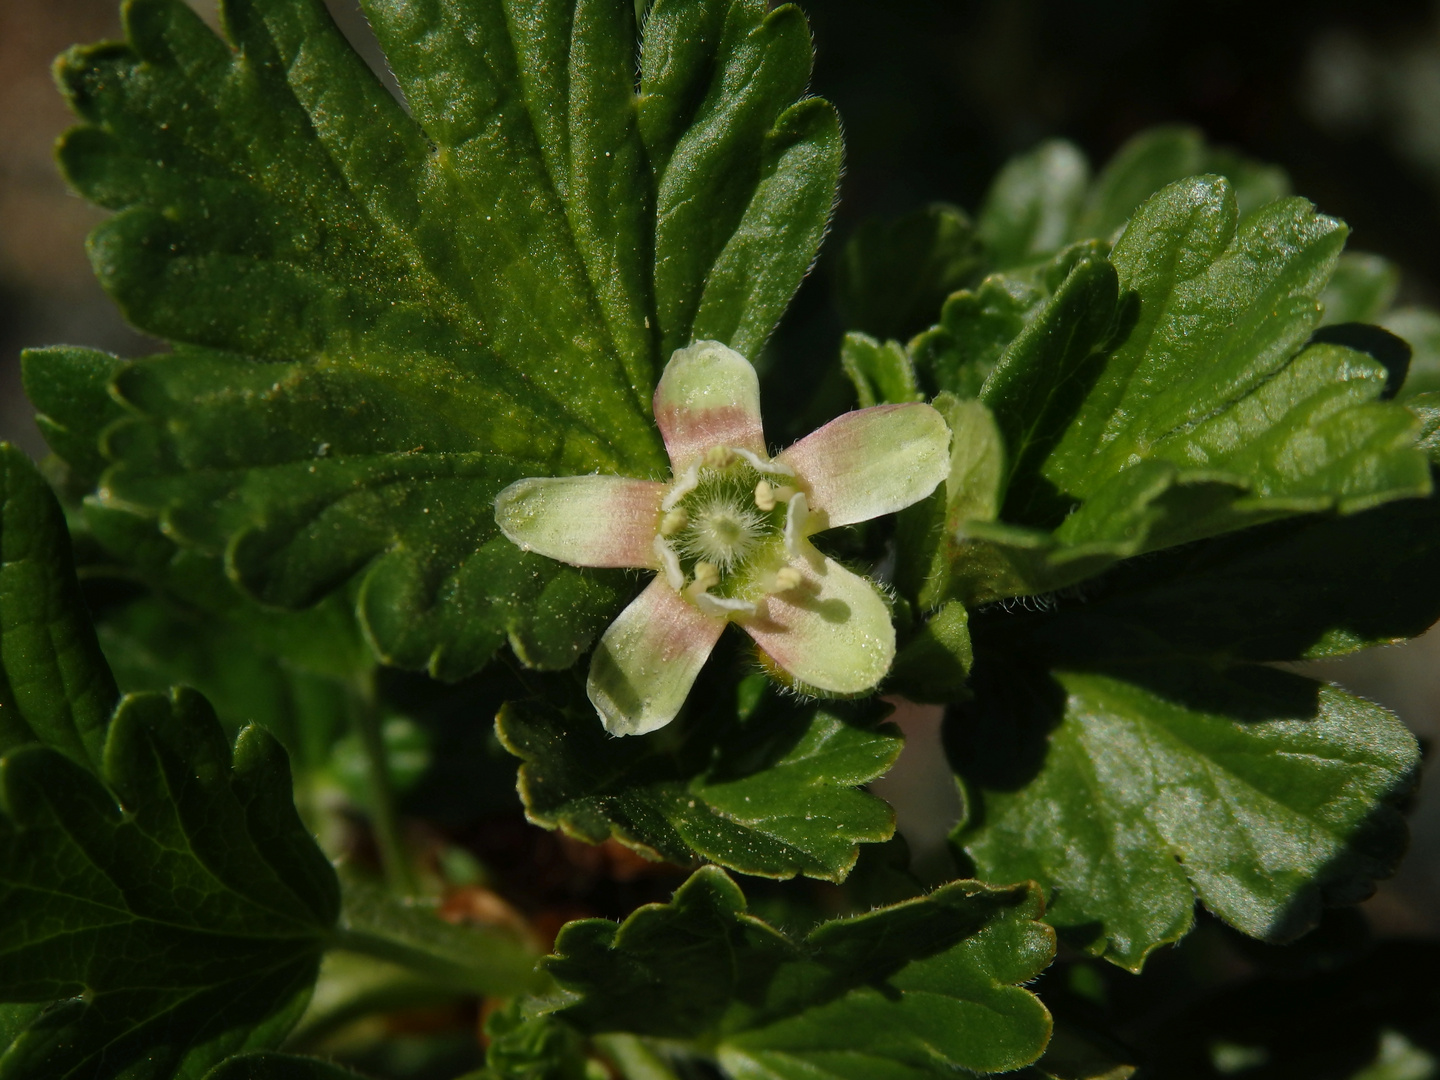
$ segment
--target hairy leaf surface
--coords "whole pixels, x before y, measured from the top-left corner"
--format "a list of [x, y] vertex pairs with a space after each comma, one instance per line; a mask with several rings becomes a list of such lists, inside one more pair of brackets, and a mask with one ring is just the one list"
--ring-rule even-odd
[[119, 212], [93, 235], [92, 257], [102, 281], [135, 325], [177, 344], [174, 353], [134, 362], [115, 374], [111, 391], [136, 415], [109, 430], [103, 447], [114, 462], [99, 490], [107, 505], [155, 516], [172, 539], [225, 557], [229, 575], [266, 603], [302, 608], [360, 578], [356, 607], [368, 639], [385, 661], [455, 679], [477, 669], [506, 641], [528, 665], [567, 667], [588, 645], [629, 591], [622, 575], [579, 571], [521, 552], [497, 534], [492, 497], [519, 476], [609, 471], [647, 477], [665, 464], [648, 405], [658, 367], [674, 348], [704, 336], [756, 355], [813, 259], [832, 205], [842, 145], [833, 109], [806, 97], [812, 46], [800, 11], [749, 0], [662, 0], [649, 11], [637, 57], [634, 4], [403, 3], [373, 0], [364, 7], [405, 98], [396, 102], [340, 35], [319, 0], [232, 0], [222, 8], [227, 40], [217, 37], [179, 0], [139, 0], [126, 6], [126, 43], [71, 50], [58, 70], [82, 125], [65, 138], [60, 157], [70, 181], [87, 197]]
[[595, 844], [611, 837], [650, 856], [688, 864], [697, 856], [741, 872], [776, 878], [805, 876], [841, 881], [857, 861], [859, 843], [884, 841], [894, 833], [894, 814], [884, 802], [858, 789], [890, 769], [903, 744], [897, 729], [876, 722], [884, 708], [833, 703], [800, 705], [766, 689], [758, 675], [741, 684], [739, 692], [701, 685], [682, 719], [659, 733], [620, 741], [607, 736], [587, 700], [564, 706], [524, 702], [505, 705], [496, 724], [501, 740], [523, 763], [518, 784], [531, 820]]
[[1041, 909], [1036, 894], [1025, 886], [994, 888], [975, 882], [955, 882], [913, 901], [822, 924], [797, 942], [747, 912], [743, 894], [722, 871], [708, 867], [697, 872], [668, 904], [643, 906], [619, 926], [599, 919], [570, 923], [561, 933], [548, 971], [572, 997], [557, 1015], [587, 1032], [619, 1031], [715, 1040], [721, 1065], [738, 1080], [800, 1077], [857, 1079], [881, 1076], [904, 1080], [1013, 1069], [1037, 1059], [1050, 1035], [1050, 1017], [1038, 999], [1018, 985], [1036, 975], [1051, 959], [1054, 943], [1048, 928], [1035, 921]]
[[946, 490], [949, 593], [970, 603], [1054, 589], [1092, 576], [1120, 559], [1297, 513], [1334, 509], [1347, 513], [1430, 491], [1429, 465], [1415, 442], [1419, 427], [1412, 413], [1383, 399], [1392, 375], [1384, 362], [1338, 341], [1308, 340], [1320, 317], [1316, 295], [1327, 280], [1344, 237], [1344, 227], [1295, 199], [1274, 202], [1242, 219], [1225, 180], [1201, 177], [1174, 184], [1147, 202], [1130, 222], [1109, 259], [1082, 258], [1000, 354], [977, 394], [997, 423], [1006, 467], [989, 502], [999, 507], [998, 519], [964, 519], [954, 504], [975, 501], [972, 481], [954, 477]]

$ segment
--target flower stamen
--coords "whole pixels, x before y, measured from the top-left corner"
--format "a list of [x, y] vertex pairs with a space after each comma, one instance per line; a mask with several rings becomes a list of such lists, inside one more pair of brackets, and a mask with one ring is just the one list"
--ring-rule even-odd
[[773, 592], [780, 592], [789, 591], [800, 587], [804, 580], [799, 570], [790, 566], [785, 566], [775, 573]]
[[796, 492], [789, 502], [784, 529], [784, 541], [787, 552], [793, 557], [799, 558], [804, 555], [804, 543], [806, 536], [806, 525], [809, 514], [808, 500], [803, 492]]
[[652, 543], [652, 547], [661, 564], [661, 568], [668, 584], [678, 592], [684, 587], [685, 581], [683, 571], [677, 554], [661, 535], [657, 535]]

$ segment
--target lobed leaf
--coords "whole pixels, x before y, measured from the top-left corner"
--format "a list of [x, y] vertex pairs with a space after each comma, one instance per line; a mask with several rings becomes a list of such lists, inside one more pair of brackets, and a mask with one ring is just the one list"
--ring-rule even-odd
[[1215, 665], [1177, 658], [1129, 662], [1113, 659], [1106, 665], [1072, 668], [1059, 659], [1048, 674], [1028, 668], [977, 672], [976, 703], [957, 707], [947, 724], [947, 749], [967, 788], [967, 817], [953, 834], [980, 873], [998, 879], [1033, 878], [1050, 895], [1047, 918], [1075, 945], [1137, 971], [1153, 948], [1181, 937], [1191, 927], [1195, 897], [1227, 922], [1251, 936], [1286, 941], [1315, 925], [1323, 904], [1353, 903], [1371, 893], [1374, 881], [1393, 872], [1405, 847], [1405, 824], [1397, 806], [1412, 787], [1420, 764], [1415, 740], [1392, 714], [1372, 703], [1292, 674], [1260, 667]]
[[861, 224], [845, 245], [837, 271], [837, 298], [846, 326], [881, 339], [907, 338], [927, 325], [948, 295], [968, 284], [983, 265], [982, 247], [975, 227], [960, 208], [937, 202], [893, 221], [872, 220]]
[[946, 730], [952, 764], [967, 786], [967, 818], [955, 835], [978, 873], [998, 878], [1032, 876], [1051, 892], [1050, 918], [1077, 944], [1137, 970], [1150, 950], [1189, 929], [1194, 897], [1249, 935], [1284, 940], [1314, 925], [1321, 904], [1352, 902], [1393, 871], [1405, 843], [1405, 824], [1398, 811], [1418, 767], [1414, 740], [1388, 711], [1335, 689], [1252, 663], [1334, 655], [1420, 633], [1440, 616], [1440, 588], [1435, 547], [1440, 541], [1440, 499], [1432, 494], [1349, 516], [1307, 515], [1133, 560], [1030, 612], [994, 607], [971, 614], [976, 653], [972, 700], [954, 707]]
[[12, 752], [0, 765], [0, 906], [5, 912], [7, 945], [0, 956], [0, 994], [12, 1002], [68, 999], [36, 1017], [0, 1060], [0, 1075], [62, 1077], [130, 1076], [143, 1060], [148, 1076], [200, 1071], [233, 1052], [276, 1045], [304, 1008], [326, 937], [339, 912], [334, 873], [295, 814], [283, 749], [261, 729], [246, 728], [231, 753], [207, 704], [191, 691], [126, 697], [109, 726], [102, 781], [49, 747], [31, 746]]
[[944, 552], [951, 596], [973, 603], [1061, 588], [1092, 576], [1121, 559], [1290, 515], [1332, 509], [1347, 513], [1430, 492], [1430, 476], [1413, 414], [1385, 400], [1393, 376], [1386, 363], [1339, 341], [1363, 341], [1337, 332], [1310, 339], [1321, 312], [1314, 297], [1326, 281], [1343, 239], [1343, 227], [1294, 199], [1272, 203], [1242, 220], [1225, 181], [1201, 177], [1175, 184], [1144, 204], [1117, 243], [1109, 261], [1082, 257], [1000, 354], [977, 396], [992, 412], [1002, 438], [1006, 471], [982, 503], [1000, 506], [998, 517], [967, 517], [959, 502], [974, 502], [973, 481], [956, 477], [948, 487]]
[[[838, 121], [826, 102], [803, 97], [811, 66], [810, 38], [799, 10], [748, 0], [662, 0], [649, 11], [637, 58], [634, 5], [627, 0], [542, 6], [475, 0], [458, 5], [370, 0], [364, 7], [405, 99], [394, 100], [340, 35], [319, 0], [229, 0], [221, 12], [227, 39], [216, 37], [180, 0], [134, 0], [125, 7], [126, 43], [71, 50], [57, 70], [83, 125], [65, 137], [59, 156], [81, 194], [118, 212], [91, 239], [96, 272], [135, 325], [177, 343], [175, 351], [115, 371], [110, 391], [131, 411], [102, 440], [113, 465], [99, 488], [106, 505], [156, 517], [169, 537], [225, 559], [230, 577], [267, 604], [302, 608], [358, 579], [359, 622], [382, 660], [454, 679], [476, 670], [505, 642], [534, 667], [566, 667], [583, 651], [630, 591], [621, 575], [577, 571], [521, 552], [498, 536], [489, 510], [495, 493], [520, 476], [605, 471], [647, 476], [665, 462], [648, 409], [655, 373], [668, 353], [698, 335], [757, 354], [813, 258], [829, 217], [841, 157]], [[46, 400], [60, 394], [60, 369], [31, 374]]]
[[1074, 221], [1083, 203], [1090, 176], [1089, 164], [1076, 146], [1063, 140], [1046, 140], [1027, 153], [1011, 159], [992, 182], [980, 212], [978, 230], [985, 243], [985, 251], [992, 266], [1003, 268], [1023, 265], [1052, 254], [1064, 246], [1074, 230]]
[[648, 856], [686, 864], [698, 856], [741, 872], [775, 878], [805, 876], [839, 881], [855, 866], [859, 843], [885, 841], [894, 833], [894, 814], [884, 802], [858, 789], [890, 769], [903, 744], [897, 729], [875, 723], [882, 708], [831, 703], [800, 706], [763, 687], [763, 677], [752, 676], [735, 691], [701, 685], [679, 721], [652, 735], [620, 741], [607, 737], [591, 706], [582, 698], [558, 706], [537, 701], [506, 704], [496, 721], [503, 744], [523, 761], [518, 784], [530, 820], [595, 844], [612, 837]]
[[0, 444], [0, 754], [38, 741], [91, 768], [99, 767], [107, 721], [119, 695], [84, 609], [74, 575], [70, 541], [63, 513], [43, 480], [24, 454], [8, 444]]
[[1050, 1017], [1037, 998], [1017, 985], [1035, 976], [1051, 959], [1054, 942], [1048, 929], [1035, 921], [1041, 906], [1029, 887], [995, 888], [975, 882], [954, 882], [920, 898], [855, 917], [823, 923], [797, 942], [746, 912], [744, 895], [720, 869], [705, 867], [690, 878], [669, 904], [643, 906], [619, 926], [598, 919], [571, 923], [562, 931], [547, 969], [571, 997], [556, 1015], [586, 1032], [618, 1031], [712, 1040], [720, 1063], [732, 1077], [872, 1077], [917, 1078], [1014, 1069], [1037, 1059], [1050, 1035]]
[[334, 873], [295, 814], [285, 753], [265, 731], [246, 727], [232, 751], [206, 702], [192, 691], [126, 696], [113, 713], [115, 683], [95, 641], [77, 586], [60, 508], [29, 461], [9, 447], [0, 449], [5, 590], [0, 591], [0, 676], [9, 737], [0, 766], [0, 999], [13, 1004], [0, 1077], [163, 1077], [198, 1074], [233, 1051], [276, 1045], [304, 1008], [322, 945], [339, 912]]

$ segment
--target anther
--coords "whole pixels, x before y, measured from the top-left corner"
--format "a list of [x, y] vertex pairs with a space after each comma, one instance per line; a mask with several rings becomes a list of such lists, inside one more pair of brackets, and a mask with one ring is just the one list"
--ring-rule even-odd
[[723, 446], [712, 446], [705, 452], [705, 463], [709, 466], [715, 468], [723, 468], [732, 464], [735, 459], [735, 455], [729, 447]]
[[685, 528], [689, 522], [689, 514], [682, 508], [677, 507], [665, 513], [661, 521], [659, 530], [662, 536], [672, 536]]
[[720, 576], [717, 568], [714, 564], [704, 561], [698, 561], [694, 567], [695, 578], [690, 587], [697, 592], [703, 592], [719, 582]]
[[768, 512], [773, 510], [777, 502], [774, 490], [768, 482], [762, 479], [756, 485], [754, 493], [754, 500], [756, 505], [760, 510]]
[[780, 592], [796, 589], [802, 584], [804, 579], [799, 570], [793, 567], [788, 566], [780, 569], [775, 575], [775, 591]]

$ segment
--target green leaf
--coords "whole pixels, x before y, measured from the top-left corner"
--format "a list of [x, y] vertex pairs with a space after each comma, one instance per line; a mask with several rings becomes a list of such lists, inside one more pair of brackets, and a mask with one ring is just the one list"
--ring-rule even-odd
[[1403, 500], [1353, 516], [1309, 516], [1252, 529], [1124, 564], [1084, 589], [1084, 603], [1064, 605], [1042, 618], [1006, 620], [1027, 622], [1027, 646], [1094, 663], [1117, 654], [1155, 657], [1179, 653], [1222, 663], [1232, 660], [1289, 661], [1341, 655], [1374, 645], [1396, 643], [1421, 634], [1440, 617], [1440, 495], [1421, 500]]
[[1429, 466], [1415, 443], [1418, 425], [1410, 412], [1382, 400], [1391, 374], [1384, 364], [1345, 345], [1308, 339], [1320, 316], [1316, 299], [1343, 241], [1343, 225], [1319, 216], [1303, 200], [1280, 200], [1241, 220], [1225, 180], [1201, 177], [1172, 185], [1144, 205], [1119, 239], [1109, 263], [1084, 258], [1004, 352], [979, 393], [1004, 435], [1009, 473], [1000, 522], [949, 520], [951, 594], [970, 603], [1051, 590], [1083, 580], [1121, 559], [1296, 513], [1333, 509], [1346, 513], [1430, 491]]
[[523, 761], [518, 784], [529, 820], [594, 844], [612, 837], [648, 856], [686, 864], [697, 856], [741, 872], [775, 878], [805, 876], [839, 881], [854, 867], [860, 843], [886, 841], [894, 832], [894, 816], [888, 805], [858, 788], [886, 772], [901, 752], [902, 740], [896, 728], [875, 722], [888, 709], [874, 704], [800, 703], [780, 696], [757, 674], [736, 685], [701, 685], [678, 722], [651, 735], [620, 740], [608, 737], [588, 701], [576, 695], [561, 706], [537, 701], [506, 704], [496, 722], [503, 744]]
[[571, 569], [521, 552], [498, 535], [490, 510], [495, 493], [520, 476], [608, 471], [647, 476], [664, 464], [648, 403], [660, 362], [694, 337], [711, 337], [756, 355], [813, 259], [832, 206], [842, 145], [833, 108], [804, 94], [813, 54], [800, 11], [751, 0], [661, 0], [649, 13], [638, 55], [632, 2], [530, 7], [492, 0], [453, 5], [372, 0], [364, 7], [409, 108], [393, 100], [339, 33], [318, 0], [232, 0], [223, 10], [229, 41], [221, 41], [179, 0], [137, 0], [125, 7], [127, 43], [72, 50], [59, 65], [62, 84], [85, 125], [68, 134], [59, 153], [69, 180], [88, 198], [119, 212], [92, 237], [95, 269], [132, 322], [178, 347], [117, 372], [111, 391], [139, 416], [115, 424], [103, 441], [115, 464], [100, 486], [106, 504], [155, 515], [171, 538], [225, 558], [229, 575], [266, 604], [303, 608], [359, 577], [358, 612], [368, 638], [385, 661], [455, 679], [477, 669], [506, 641], [528, 665], [563, 668], [583, 651], [630, 591], [623, 575]]
[[1073, 232], [1075, 218], [1083, 201], [1089, 179], [1089, 166], [1083, 154], [1071, 143], [1061, 140], [1049, 140], [1006, 164], [993, 181], [980, 214], [978, 227], [992, 265], [1001, 269], [1030, 263], [1060, 250]]
[[895, 404], [919, 401], [922, 395], [917, 391], [916, 374], [906, 350], [896, 341], [881, 342], [862, 333], [850, 332], [843, 339], [841, 351], [841, 365], [855, 386], [860, 406], [866, 408], [882, 403]]
[[284, 752], [270, 736], [254, 726], [243, 731], [232, 754], [208, 705], [192, 691], [126, 697], [111, 722], [104, 750], [104, 783], [49, 747], [23, 747], [0, 762], [0, 910], [4, 910], [7, 945], [0, 959], [0, 994], [12, 1002], [72, 998], [37, 1017], [0, 1061], [0, 1075], [54, 1077], [167, 1077], [177, 1072], [196, 1074], [232, 1052], [275, 1045], [305, 1007], [320, 953], [339, 911], [335, 875], [294, 813]]
[[1230, 181], [1243, 215], [1291, 193], [1288, 179], [1280, 168], [1263, 165], [1228, 151], [1208, 146], [1201, 132], [1186, 126], [1159, 126], [1140, 133], [1123, 145], [1100, 172], [1086, 197], [1084, 208], [1072, 228], [1071, 239], [1112, 237], [1146, 200], [1173, 182], [1204, 173], [1222, 174]]
[[851, 918], [822, 923], [799, 942], [786, 937], [746, 911], [744, 895], [721, 870], [705, 867], [690, 878], [669, 904], [643, 906], [619, 926], [598, 919], [572, 923], [563, 929], [547, 969], [573, 999], [556, 1014], [586, 1032], [620, 1031], [713, 1041], [721, 1065], [737, 1080], [756, 1078], [916, 1078], [1011, 1070], [1037, 1059], [1050, 1035], [1050, 1017], [1036, 997], [1020, 986], [1049, 964], [1054, 946], [1048, 928], [1034, 921], [1041, 911], [1037, 895], [1027, 886], [998, 889], [975, 882], [954, 882], [918, 899]]
[[[1055, 892], [1051, 915], [1082, 944], [1135, 968], [1148, 950], [1188, 929], [1192, 890], [1213, 910], [1248, 933], [1285, 936], [1314, 920], [1316, 898], [1343, 899], [1389, 871], [1405, 832], [1393, 805], [1403, 795], [1413, 763], [1413, 740], [1380, 708], [1293, 676], [1241, 663], [1331, 656], [1419, 634], [1440, 615], [1440, 498], [1434, 495], [1348, 516], [1304, 516], [1130, 561], [1035, 612], [981, 611], [970, 619], [980, 663], [972, 680], [974, 702], [958, 707], [949, 732], [952, 761], [970, 785], [970, 817], [960, 834], [979, 872], [1000, 877], [1034, 875]], [[1218, 875], [1236, 889], [1216, 891], [1217, 846], [1249, 858]], [[1258, 883], [1270, 888], [1238, 904], [1236, 892]]]
[[1399, 284], [1399, 269], [1381, 256], [1359, 252], [1346, 252], [1339, 259], [1333, 275], [1319, 297], [1324, 310], [1323, 322], [1327, 324], [1362, 323], [1375, 323], [1391, 309]]
[[1428, 454], [1432, 462], [1440, 463], [1440, 392], [1432, 391], [1409, 398], [1406, 403], [1411, 412], [1415, 414], [1420, 423], [1420, 430], [1417, 439], [1417, 446]]
[[508, 996], [542, 989], [542, 982], [536, 970], [537, 944], [506, 928], [459, 926], [445, 921], [426, 903], [399, 900], [378, 886], [358, 880], [346, 880], [343, 889], [343, 933], [334, 939], [336, 945], [377, 959], [395, 961], [427, 977], [436, 986], [475, 993]]
[[1408, 399], [1420, 394], [1440, 391], [1440, 313], [1428, 309], [1414, 308], [1403, 308], [1390, 311], [1378, 320], [1381, 325], [1407, 342], [1413, 348], [1409, 373], [1401, 393], [1402, 399]]
[[1230, 180], [1243, 214], [1290, 194], [1290, 183], [1283, 171], [1208, 145], [1199, 130], [1183, 126], [1159, 126], [1139, 133], [1120, 148], [1092, 182], [1085, 156], [1072, 143], [1052, 139], [1013, 159], [997, 174], [985, 199], [978, 225], [991, 267], [1003, 270], [1021, 266], [1049, 257], [1068, 244], [1084, 239], [1110, 242], [1143, 203], [1170, 183], [1203, 173], [1221, 174]]
[[105, 727], [118, 692], [83, 607], [74, 575], [70, 543], [64, 517], [49, 488], [22, 451], [0, 443], [0, 594], [0, 754], [37, 740], [90, 767], [98, 767], [105, 738]]
[[1047, 917], [1074, 945], [1135, 971], [1158, 945], [1176, 940], [1191, 927], [1195, 897], [1232, 926], [1266, 940], [1285, 941], [1316, 925], [1322, 904], [1352, 903], [1369, 895], [1375, 880], [1392, 873], [1405, 847], [1405, 824], [1397, 808], [1415, 781], [1420, 757], [1414, 739], [1390, 712], [1344, 691], [1277, 670], [1180, 660], [1121, 662], [1112, 645], [1109, 664], [1082, 669], [1057, 663], [1049, 673], [1029, 667], [976, 666], [974, 704], [957, 707], [946, 724], [947, 750], [966, 787], [967, 816], [953, 835], [979, 873], [998, 880], [1035, 879], [1050, 895]]
[[947, 296], [971, 282], [981, 268], [983, 257], [975, 228], [961, 209], [937, 202], [893, 221], [869, 220], [858, 227], [845, 246], [837, 270], [837, 300], [847, 327], [875, 337], [905, 339], [929, 324]]
[[273, 1053], [258, 1053], [239, 1056], [225, 1061], [205, 1074], [204, 1080], [357, 1080], [359, 1074], [318, 1059]]
[[124, 361], [110, 354], [91, 349], [68, 347], [24, 350], [21, 355], [23, 384], [27, 395], [37, 410], [36, 422], [52, 453], [65, 463], [69, 484], [78, 495], [93, 489], [107, 465], [100, 448], [100, 433], [109, 425], [126, 417], [126, 411], [107, 391], [115, 375], [126, 365]]
[[963, 604], [953, 601], [946, 604], [898, 651], [886, 688], [916, 702], [944, 703], [962, 697], [973, 661], [972, 645], [968, 629], [968, 613]]
[[521, 998], [492, 1013], [485, 1025], [485, 1033], [489, 1041], [486, 1057], [487, 1070], [482, 1076], [488, 1080], [586, 1080], [586, 1063], [583, 1039], [575, 1029], [552, 1015], [537, 1011], [534, 1001]]
[[1014, 271], [990, 275], [972, 289], [959, 290], [947, 299], [937, 324], [913, 338], [908, 350], [925, 387], [932, 393], [947, 392], [963, 398], [974, 398], [1006, 349], [1041, 310], [1045, 302], [1079, 262], [1104, 256], [1104, 246], [1091, 241], [1070, 245], [1048, 261]]

